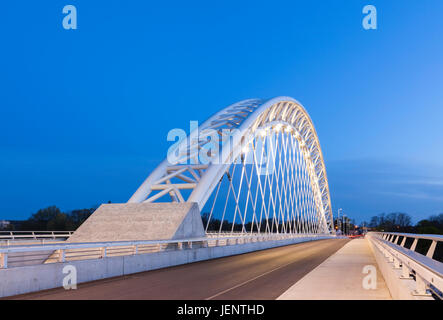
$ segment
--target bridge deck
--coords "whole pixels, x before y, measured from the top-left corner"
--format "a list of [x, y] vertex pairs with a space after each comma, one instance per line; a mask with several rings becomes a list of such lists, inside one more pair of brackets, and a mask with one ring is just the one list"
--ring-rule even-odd
[[62, 288], [27, 294], [10, 298], [15, 299], [276, 299], [294, 283], [304, 276], [343, 246], [349, 239], [332, 239], [303, 243], [211, 260], [157, 270], [126, 276], [80, 284], [77, 290], [71, 290], [67, 291]]
[[[390, 300], [391, 296], [381, 273], [378, 268], [377, 263], [366, 239], [354, 239], [348, 243], [333, 255], [304, 277], [278, 298], [282, 300], [386, 300]], [[376, 266], [377, 274], [377, 284], [376, 289], [364, 289], [363, 284], [363, 278], [369, 274], [363, 274], [363, 268], [368, 265]]]

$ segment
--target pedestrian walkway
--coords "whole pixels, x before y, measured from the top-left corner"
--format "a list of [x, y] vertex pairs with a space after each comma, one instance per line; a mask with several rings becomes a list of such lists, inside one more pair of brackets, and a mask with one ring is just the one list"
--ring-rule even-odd
[[[392, 299], [388, 289], [371, 250], [367, 239], [354, 239], [348, 243], [313, 270], [297, 282], [277, 299], [281, 300], [388, 300]], [[363, 272], [364, 266], [372, 266], [376, 268], [376, 289], [365, 289], [363, 285], [363, 279], [369, 275]]]

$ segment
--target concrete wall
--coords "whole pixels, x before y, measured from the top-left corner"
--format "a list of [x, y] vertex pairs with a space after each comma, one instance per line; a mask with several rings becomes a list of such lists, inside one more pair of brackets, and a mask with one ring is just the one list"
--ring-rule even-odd
[[109, 258], [46, 264], [13, 268], [9, 269], [0, 269], [0, 297], [3, 297], [32, 292], [59, 287], [63, 286], [63, 278], [67, 275], [63, 273], [63, 268], [68, 265], [76, 266], [77, 272], [77, 283], [81, 283], [96, 280], [119, 276], [189, 263], [239, 254], [276, 247], [315, 240], [327, 239], [332, 237], [323, 237], [321, 238], [302, 238], [251, 243], [214, 247], [187, 249], [144, 254], [128, 256], [110, 257]]

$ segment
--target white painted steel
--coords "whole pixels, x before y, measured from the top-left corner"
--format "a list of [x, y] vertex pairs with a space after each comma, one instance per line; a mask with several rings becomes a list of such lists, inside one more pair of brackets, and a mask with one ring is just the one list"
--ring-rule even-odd
[[73, 233], [73, 231], [0, 231], [0, 240], [32, 240], [51, 239], [55, 239], [62, 238], [66, 239], [70, 237]]
[[[230, 175], [235, 162], [241, 160], [243, 166], [239, 185], [228, 186], [236, 203], [235, 216], [239, 211], [239, 218], [243, 216], [236, 193], [240, 194], [242, 187], [248, 185], [247, 200], [255, 212], [259, 196], [262, 207], [272, 200], [272, 210], [265, 211], [266, 224], [272, 218], [283, 230], [277, 229], [276, 233], [310, 233], [329, 234], [334, 233], [333, 220], [327, 175], [319, 140], [311, 119], [303, 106], [295, 99], [288, 97], [279, 97], [265, 101], [252, 99], [238, 102], [220, 111], [206, 121], [179, 144], [178, 149], [181, 153], [175, 164], [166, 159], [153, 171], [128, 201], [132, 203], [163, 201], [168, 194], [166, 202], [197, 202], [201, 211], [227, 174], [231, 185]], [[250, 145], [255, 153], [260, 131], [270, 135], [277, 131], [278, 146], [271, 146], [278, 155], [274, 160], [279, 158], [278, 169], [282, 171], [272, 176], [272, 183], [266, 180], [259, 190], [251, 190], [251, 180], [258, 174], [252, 168], [251, 177], [246, 173], [243, 155], [248, 153], [241, 148]], [[205, 134], [202, 139], [198, 133], [213, 132], [217, 132], [219, 140], [223, 142], [224, 130], [233, 130], [233, 149], [225, 152], [225, 145], [221, 145], [221, 152], [217, 156], [220, 162], [216, 163], [212, 160], [208, 163], [201, 163], [197, 153], [208, 143]], [[254, 231], [254, 218], [258, 226], [258, 217], [253, 217], [250, 233]], [[187, 190], [192, 190], [187, 198], [182, 192]], [[275, 201], [279, 201], [279, 212], [276, 212]], [[277, 186], [271, 185], [277, 175]], [[269, 185], [270, 195], [266, 195], [266, 189]], [[240, 220], [244, 228], [246, 218]], [[304, 197], [299, 201], [300, 193]], [[274, 231], [266, 229], [265, 233]], [[282, 161], [281, 153], [285, 153]], [[257, 166], [256, 158], [253, 165]], [[172, 182], [173, 178], [179, 182]], [[304, 171], [300, 172], [300, 166]]]

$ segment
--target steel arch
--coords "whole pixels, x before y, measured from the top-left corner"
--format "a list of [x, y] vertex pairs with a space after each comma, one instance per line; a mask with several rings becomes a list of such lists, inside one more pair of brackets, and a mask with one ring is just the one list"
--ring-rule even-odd
[[[216, 130], [221, 134], [221, 129], [239, 129], [235, 132], [233, 140], [238, 142], [233, 146], [233, 152], [221, 155], [222, 160], [221, 164], [212, 163], [202, 164], [198, 162], [198, 154], [193, 153], [191, 149], [193, 136], [196, 132], [191, 132], [187, 139], [181, 142], [179, 148], [186, 145], [186, 151], [182, 156], [187, 159], [195, 159], [193, 164], [170, 163], [167, 158], [150, 174], [129, 200], [128, 203], [152, 202], [166, 195], [170, 194], [170, 201], [177, 202], [196, 202], [201, 210], [230, 165], [229, 159], [236, 159], [241, 153], [242, 144], [247, 137], [266, 125], [281, 125], [291, 128], [301, 147], [312, 183], [311, 187], [315, 195], [315, 200], [321, 210], [319, 214], [324, 217], [324, 231], [333, 233], [333, 217], [327, 175], [322, 152], [317, 134], [312, 121], [305, 108], [295, 99], [283, 96], [264, 101], [257, 99], [244, 100], [227, 107], [215, 114], [198, 127], [198, 132], [204, 132], [210, 130]], [[180, 190], [193, 190], [187, 200], [182, 195]], [[197, 150], [205, 143], [197, 138]], [[172, 178], [177, 178], [184, 183], [171, 183]], [[154, 196], [150, 195], [154, 191], [159, 191]]]

